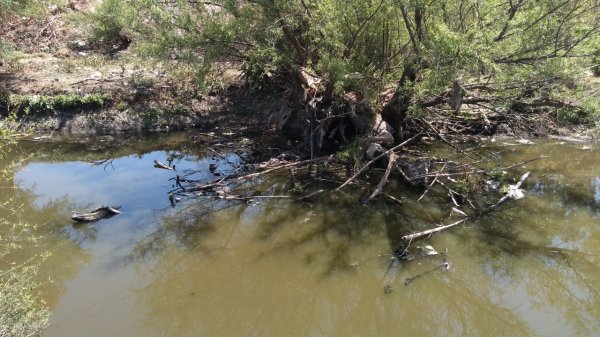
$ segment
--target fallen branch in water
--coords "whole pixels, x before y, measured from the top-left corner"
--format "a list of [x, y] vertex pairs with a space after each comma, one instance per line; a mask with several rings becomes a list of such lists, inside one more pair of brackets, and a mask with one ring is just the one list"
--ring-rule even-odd
[[194, 185], [190, 187], [181, 188], [187, 192], [191, 192], [210, 189], [220, 186], [225, 182], [233, 181], [234, 182], [239, 182], [264, 175], [282, 169], [300, 166], [307, 164], [329, 160], [333, 157], [327, 155], [326, 157], [322, 157], [300, 161], [285, 164], [273, 167], [262, 171], [239, 176], [226, 176], [220, 179], [211, 181], [204, 184]]
[[448, 225], [440, 226], [436, 228], [431, 229], [403, 236], [401, 240], [407, 241], [411, 241], [425, 236], [429, 236], [433, 234], [456, 226], [461, 224], [470, 219], [470, 217], [468, 217], [455, 222]]
[[[437, 181], [438, 180], [438, 176], [436, 176], [433, 180], [428, 186], [421, 196], [417, 199], [417, 203], [421, 201], [425, 196], [431, 188]], [[444, 163], [441, 170], [443, 172], [447, 164], [448, 163]]]
[[389, 156], [389, 154], [399, 149], [418, 137], [423, 133], [419, 131], [419, 133], [398, 145], [386, 151], [374, 158], [363, 166], [359, 171], [347, 180], [340, 186], [336, 190], [337, 192], [349, 184], [370, 167], [374, 163], [385, 156]]
[[325, 192], [324, 188], [319, 190], [315, 191], [299, 198], [296, 200], [299, 201], [307, 200], [315, 196]]
[[531, 172], [526, 172], [515, 185], [510, 185], [509, 187], [509, 191], [496, 203], [490, 206], [479, 213], [479, 215], [488, 213], [494, 210], [500, 206], [503, 203], [510, 198], [518, 199], [515, 195], [515, 191], [519, 191], [520, 187], [529, 176]]
[[312, 163], [330, 160], [333, 156], [324, 156], [326, 157], [321, 157], [295, 162], [290, 163], [277, 166], [263, 171], [236, 177], [233, 181], [240, 181], [261, 176], [274, 171], [286, 168], [294, 167]]
[[172, 167], [157, 160], [154, 160], [154, 167], [157, 168], [168, 170], [175, 171], [175, 166]]
[[528, 163], [549, 157], [547, 156], [542, 156], [531, 159], [515, 164], [505, 167], [498, 168], [486, 170], [484, 169], [475, 169], [467, 171], [459, 172], [453, 172], [449, 173], [437, 172], [420, 175], [410, 177], [411, 180], [413, 180], [430, 177], [443, 177], [462, 176], [480, 173], [498, 172], [507, 170], [522, 166]]
[[395, 152], [391, 152], [388, 156], [388, 164], [385, 172], [373, 193], [369, 196], [368, 200], [372, 200], [374, 198], [380, 193], [382, 192], [383, 188], [387, 182], [391, 171], [394, 166], [396, 162], [397, 154], [396, 156]]
[[515, 185], [511, 185], [509, 191], [499, 199], [499, 201], [472, 216], [469, 216], [465, 218], [450, 224], [441, 226], [420, 232], [415, 233], [406, 235], [402, 237], [402, 240], [407, 241], [412, 241], [426, 236], [430, 236], [434, 234], [462, 224], [468, 220], [473, 219], [477, 217], [488, 213], [496, 209], [503, 203], [510, 198], [515, 198], [514, 191], [519, 190], [520, 187], [529, 176], [531, 172], [526, 172]]

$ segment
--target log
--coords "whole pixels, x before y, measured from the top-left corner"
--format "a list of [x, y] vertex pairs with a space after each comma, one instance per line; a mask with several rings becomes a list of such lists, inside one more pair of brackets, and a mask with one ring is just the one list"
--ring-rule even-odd
[[112, 207], [103, 205], [89, 212], [81, 212], [73, 211], [70, 219], [80, 222], [94, 222], [105, 218], [109, 218], [120, 213], [121, 212], [117, 210], [122, 207], [120, 206]]
[[154, 160], [154, 167], [157, 168], [174, 171], [175, 170], [175, 166], [171, 167], [166, 164], [163, 163], [157, 160]]

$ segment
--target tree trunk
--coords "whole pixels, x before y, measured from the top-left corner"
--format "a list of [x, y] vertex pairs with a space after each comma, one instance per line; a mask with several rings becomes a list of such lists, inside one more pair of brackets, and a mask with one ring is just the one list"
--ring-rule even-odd
[[412, 90], [413, 89], [408, 86], [416, 80], [418, 66], [416, 61], [405, 65], [402, 75], [395, 92], [388, 104], [382, 109], [381, 113], [382, 119], [391, 125], [396, 131], [396, 135], [399, 136], [401, 141], [404, 137], [402, 135], [402, 125], [406, 118], [406, 116], [413, 95]]

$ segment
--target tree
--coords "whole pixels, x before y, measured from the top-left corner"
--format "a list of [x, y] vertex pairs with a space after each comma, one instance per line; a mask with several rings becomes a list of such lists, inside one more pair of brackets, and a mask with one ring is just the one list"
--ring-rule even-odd
[[[135, 23], [129, 27], [148, 43], [139, 43], [146, 55], [177, 58], [186, 64], [196, 66], [202, 79], [218, 61], [240, 61], [247, 82], [253, 87], [260, 88], [275, 84], [285, 89], [300, 93], [294, 103], [299, 114], [308, 114], [309, 120], [322, 120], [331, 117], [325, 110], [347, 105], [346, 93], [354, 92], [371, 106], [380, 109], [382, 117], [396, 129], [398, 135], [408, 117], [422, 114], [433, 108], [459, 112], [462, 105], [475, 104], [494, 111], [519, 103], [541, 106], [570, 107], [560, 99], [584, 69], [591, 66], [592, 57], [599, 51], [600, 13], [599, 2], [591, 0], [542, 0], [482, 1], [478, 0], [442, 1], [420, 0], [306, 0], [292, 1], [270, 0], [221, 0], [208, 3], [188, 0], [158, 2], [147, 0], [129, 0], [118, 4], [129, 11], [135, 10]], [[393, 92], [391, 98], [382, 105], [380, 94], [391, 87]], [[311, 135], [318, 126], [305, 124]], [[333, 124], [324, 129], [329, 132], [339, 125]], [[340, 114], [348, 114], [347, 109], [339, 108]]]

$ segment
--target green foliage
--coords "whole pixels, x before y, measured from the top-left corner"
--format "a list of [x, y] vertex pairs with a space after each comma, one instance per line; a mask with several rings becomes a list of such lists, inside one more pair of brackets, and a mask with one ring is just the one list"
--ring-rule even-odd
[[125, 31], [136, 36], [137, 52], [146, 57], [172, 59], [177, 68], [196, 69], [198, 82], [206, 86], [214, 64], [240, 60], [244, 77], [252, 89], [265, 89], [273, 79], [292, 82], [293, 76], [287, 76], [294, 67], [304, 66], [321, 78], [337, 93], [356, 91], [375, 102], [383, 88], [394, 86], [410, 105], [406, 110], [421, 116], [423, 105], [434, 97], [444, 95], [456, 80], [462, 85], [485, 83], [494, 92], [496, 107], [528, 95], [542, 95], [546, 91], [559, 91], [564, 89], [552, 85], [548, 78], [570, 79], [578, 76], [595, 61], [590, 55], [598, 55], [600, 27], [597, 23], [600, 17], [600, 10], [594, 1], [579, 0], [507, 1], [451, 0], [432, 1], [418, 0], [330, 0], [296, 1], [271, 0], [247, 1], [218, 0], [208, 3], [181, 0], [160, 2], [149, 0], [105, 0], [95, 13], [95, 36], [114, 37]]
[[125, 30], [130, 24], [131, 15], [134, 15], [133, 8], [129, 6], [128, 1], [116, 0], [105, 0], [100, 2], [96, 10], [92, 15], [91, 38], [91, 42], [100, 47], [109, 47], [118, 42], [126, 35]]
[[[41, 330], [48, 325], [49, 313], [44, 302], [39, 299], [37, 295], [39, 284], [34, 280], [39, 266], [47, 256], [43, 255], [33, 257], [26, 262], [12, 264], [0, 267], [0, 337], [25, 337], [38, 335]], [[0, 228], [8, 228], [2, 231], [0, 238], [0, 260], [5, 261], [18, 251], [23, 249], [28, 245], [34, 245], [37, 240], [32, 234], [28, 233], [31, 229], [29, 225], [21, 224], [10, 225], [0, 220]]]
[[478, 175], [468, 175], [461, 178], [456, 179], [456, 180], [452, 185], [452, 189], [459, 193], [463, 195], [467, 195], [476, 193], [481, 190], [482, 177]]
[[[39, 283], [35, 280], [39, 267], [48, 256], [46, 253], [31, 255], [27, 253], [28, 249], [38, 243], [39, 237], [35, 234], [36, 226], [20, 223], [13, 223], [0, 216], [0, 337], [24, 337], [37, 336], [48, 323], [49, 312], [44, 303], [38, 296]], [[11, 175], [10, 170], [14, 164], [6, 163], [7, 144], [3, 141], [0, 145], [0, 161], [4, 163], [3, 172], [0, 178], [0, 186], [6, 186], [4, 184]], [[3, 215], [6, 210], [14, 214], [20, 211], [14, 208], [10, 200], [0, 206]]]
[[277, 58], [275, 53], [271, 50], [258, 50], [254, 51], [248, 51], [247, 58], [242, 67], [242, 74], [250, 88], [256, 90], [262, 90], [270, 88], [272, 86], [272, 82], [270, 79], [274, 71], [274, 64], [277, 63]]
[[555, 111], [556, 116], [559, 121], [571, 124], [581, 123], [582, 122], [580, 114], [578, 109], [576, 109], [568, 107], [565, 107], [557, 109]]
[[141, 118], [142, 124], [145, 127], [149, 127], [155, 124], [158, 120], [161, 114], [159, 110], [153, 108], [149, 108], [139, 113], [139, 117]]
[[50, 5], [54, 3], [58, 3], [58, 0], [53, 1], [47, 0], [0, 0], [0, 18], [5, 18], [12, 15], [27, 16], [35, 15], [39, 14]]
[[600, 98], [598, 97], [593, 96], [589, 96], [585, 98], [584, 97], [582, 104], [583, 110], [590, 121], [593, 122], [599, 123], [600, 121]]
[[2, 63], [2, 67], [5, 72], [13, 72], [19, 69], [20, 65], [18, 62], [19, 58], [19, 54], [14, 50], [13, 46], [3, 41], [0, 41], [0, 62]]
[[120, 101], [117, 105], [117, 109], [120, 111], [124, 111], [128, 109], [129, 108], [129, 104], [125, 101]]
[[22, 114], [26, 115], [31, 114], [67, 112], [77, 109], [88, 109], [101, 108], [110, 101], [110, 96], [102, 94], [92, 94], [81, 96], [74, 94], [62, 94], [64, 95], [46, 96], [47, 95], [37, 96], [5, 95], [0, 96], [0, 113], [17, 115]]

